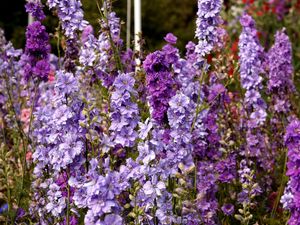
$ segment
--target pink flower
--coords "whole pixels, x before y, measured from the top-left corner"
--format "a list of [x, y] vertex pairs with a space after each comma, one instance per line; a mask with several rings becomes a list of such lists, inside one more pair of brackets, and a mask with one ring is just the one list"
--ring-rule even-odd
[[55, 73], [52, 69], [48, 75], [48, 80], [51, 84], [55, 79]]
[[22, 109], [21, 114], [21, 121], [25, 123], [29, 123], [30, 116], [31, 114], [31, 110], [28, 108], [24, 108], [26, 109]]
[[32, 159], [32, 152], [30, 151], [29, 150], [26, 154], [26, 161], [31, 161]]

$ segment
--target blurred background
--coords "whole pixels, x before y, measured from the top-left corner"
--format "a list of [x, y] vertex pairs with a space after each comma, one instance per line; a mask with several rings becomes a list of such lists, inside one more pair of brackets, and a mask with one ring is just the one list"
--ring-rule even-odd
[[[295, 70], [295, 82], [300, 92], [300, 0], [280, 0], [284, 4], [282, 8], [276, 9], [276, 4], [279, 0], [224, 0], [224, 5], [222, 15], [225, 24], [229, 34], [228, 39], [228, 45], [234, 55], [238, 53], [237, 49], [238, 37], [241, 29], [238, 20], [239, 14], [240, 16], [245, 8], [256, 20], [260, 39], [267, 51], [273, 43], [274, 35], [276, 31], [286, 27], [286, 31], [292, 41], [293, 47], [293, 59]], [[184, 48], [188, 41], [194, 40], [195, 24], [197, 9], [197, 0], [142, 0], [142, 25], [144, 44], [144, 48], [148, 53], [160, 48], [165, 44], [163, 37], [169, 32], [174, 33], [178, 38], [177, 47], [183, 52]], [[25, 44], [25, 32], [28, 20], [27, 14], [25, 11], [25, 0], [3, 0], [0, 9], [0, 27], [4, 29], [7, 40], [11, 40], [16, 48], [23, 48]], [[101, 18], [96, 4], [102, 0], [81, 0], [84, 9], [85, 17], [93, 26], [96, 33], [99, 29], [98, 19]], [[113, 9], [123, 22], [122, 29], [122, 38], [126, 41], [126, 28], [127, 0], [113, 0]], [[57, 19], [45, 6], [44, 10], [47, 14], [47, 18], [44, 22], [48, 32], [54, 34], [58, 23]], [[133, 0], [132, 1], [132, 9], [131, 40], [134, 36], [133, 31]], [[55, 53], [57, 47], [53, 47], [53, 52]], [[53, 39], [53, 46], [56, 44]], [[46, 0], [41, 0], [44, 4]]]
[[[178, 41], [178, 48], [183, 49], [186, 43], [194, 38], [195, 21], [195, 17], [197, 10], [197, 1], [189, 0], [142, 0], [142, 11], [143, 33], [143, 37], [145, 41], [145, 49], [152, 51], [152, 50], [160, 48], [163, 44], [163, 38], [167, 33], [171, 31], [180, 38]], [[11, 40], [15, 47], [22, 48], [25, 43], [25, 31], [27, 23], [27, 14], [24, 7], [26, 0], [6, 0], [5, 3], [0, 6], [0, 26], [4, 29], [7, 40]], [[98, 25], [99, 12], [96, 4], [97, 0], [82, 0], [82, 2], [85, 14], [85, 18], [92, 24], [96, 32], [99, 27]], [[124, 23], [122, 27], [122, 34], [125, 40], [126, 25], [125, 25], [127, 10], [127, 0], [118, 0], [113, 3], [114, 9]], [[57, 25], [57, 20], [45, 7], [48, 17], [45, 23], [49, 32], [54, 32], [54, 29]], [[133, 39], [133, 20], [132, 23], [132, 32], [131, 36]], [[133, 8], [132, 10], [132, 19], [133, 17]]]

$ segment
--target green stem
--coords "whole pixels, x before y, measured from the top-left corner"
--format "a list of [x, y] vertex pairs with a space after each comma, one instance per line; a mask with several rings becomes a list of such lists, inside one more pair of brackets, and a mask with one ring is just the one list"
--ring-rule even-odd
[[[29, 142], [25, 142], [22, 138], [22, 146], [23, 154], [21, 158], [22, 158], [22, 172], [21, 183], [21, 187], [20, 191], [18, 195], [17, 202], [17, 206], [19, 206], [22, 198], [24, 186], [24, 179], [26, 175], [27, 171], [26, 158], [26, 154], [29, 146]], [[30, 137], [31, 126], [33, 119], [33, 112], [36, 99], [38, 95], [38, 83], [35, 87], [35, 90], [33, 98], [32, 103], [30, 110], [31, 114], [30, 116], [29, 127], [27, 137], [28, 141]], [[15, 221], [15, 218], [14, 219]]]
[[61, 67], [61, 63], [60, 56], [61, 58], [60, 49], [60, 33], [59, 32], [60, 24], [59, 24], [56, 30], [57, 32], [57, 41], [56, 45], [58, 54], [58, 64], [59, 70]]
[[11, 194], [9, 185], [8, 174], [8, 170], [6, 164], [5, 167], [5, 177], [6, 183], [7, 193], [7, 197], [8, 211], [7, 215], [6, 224], [8, 224], [9, 219], [8, 219], [11, 214], [12, 205], [11, 202]]
[[24, 178], [26, 175], [27, 168], [26, 163], [26, 151], [25, 144], [23, 139], [21, 139], [22, 141], [22, 148], [23, 152], [22, 163], [22, 170], [21, 185], [21, 189], [19, 193], [18, 194], [17, 202], [17, 206], [19, 206], [21, 201], [22, 193], [23, 195], [24, 182]]
[[35, 103], [37, 99], [38, 95], [38, 91], [39, 83], [37, 83], [35, 87], [33, 101], [32, 99], [32, 104], [30, 110], [30, 114], [31, 112], [30, 118], [28, 132], [28, 140], [30, 137], [31, 126], [32, 124], [33, 118], [33, 114]]
[[14, 103], [11, 95], [11, 91], [9, 87], [10, 86], [9, 81], [9, 80], [6, 73], [3, 74], [5, 74], [6, 88], [8, 96], [8, 99], [11, 106], [11, 109], [15, 117], [18, 128], [18, 130], [20, 134], [21, 138], [26, 137], [26, 135], [22, 127], [22, 126], [14, 107]]
[[112, 38], [109, 22], [107, 17], [108, 13], [106, 6], [107, 5], [103, 6], [104, 10], [104, 14], [103, 14], [99, 5], [97, 1], [97, 6], [100, 14], [104, 20], [108, 28], [108, 34], [110, 43], [113, 51], [113, 55], [117, 65], [117, 69], [123, 72], [123, 67], [121, 62], [121, 58], [117, 50], [117, 48]]
[[198, 95], [196, 109], [194, 120], [193, 120], [191, 128], [191, 132], [193, 131], [197, 120], [198, 116], [200, 112], [199, 105], [200, 107], [201, 93], [201, 89], [204, 79], [204, 74], [202, 71], [202, 75], [200, 79], [200, 83], [199, 81], [200, 85]]
[[[67, 210], [66, 221], [66, 225], [70, 225], [70, 187], [68, 183], [67, 184]], [[70, 170], [68, 167], [67, 172], [67, 178], [69, 181], [70, 174]]]
[[271, 213], [271, 218], [274, 218], [275, 214], [279, 204], [280, 200], [281, 197], [284, 191], [285, 184], [284, 180], [285, 181], [286, 167], [288, 156], [286, 151], [284, 152], [285, 156], [285, 159], [284, 164], [283, 171], [281, 179], [281, 182], [278, 194], [277, 195], [275, 203]]
[[194, 190], [195, 196], [194, 196], [196, 200], [197, 196], [197, 166], [198, 162], [196, 158], [195, 160], [195, 164], [194, 179]]

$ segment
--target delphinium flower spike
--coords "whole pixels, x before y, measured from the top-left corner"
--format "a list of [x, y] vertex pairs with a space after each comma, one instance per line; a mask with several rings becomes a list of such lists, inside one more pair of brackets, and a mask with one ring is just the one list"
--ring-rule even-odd
[[46, 17], [43, 11], [43, 6], [40, 0], [28, 0], [26, 6], [25, 4], [26, 12], [31, 14], [35, 20], [41, 21], [45, 19]]
[[83, 15], [82, 5], [80, 0], [47, 0], [48, 5], [50, 9], [55, 9], [60, 20], [62, 25], [62, 29], [64, 30], [65, 35], [69, 38], [73, 39], [73, 38], [77, 37], [77, 32], [82, 30], [86, 27], [88, 23], [84, 19], [84, 13]]
[[199, 56], [198, 60], [202, 61], [201, 58], [211, 53], [215, 47], [221, 47], [223, 43], [222, 39], [225, 33], [224, 29], [219, 26], [222, 24], [222, 19], [220, 16], [222, 5], [222, 0], [198, 0], [198, 8], [196, 24], [196, 38], [198, 39], [198, 43], [196, 46], [196, 52]]
[[288, 222], [289, 225], [296, 225], [300, 223], [300, 199], [299, 182], [299, 178], [300, 174], [298, 168], [299, 163], [300, 143], [300, 121], [296, 118], [291, 118], [290, 122], [286, 129], [285, 137], [284, 138], [285, 144], [288, 150], [288, 155], [287, 170], [286, 174], [289, 178], [288, 186], [286, 187], [285, 194], [282, 196], [281, 201], [286, 209], [290, 210], [291, 216]]
[[[245, 146], [241, 146], [241, 155], [247, 159], [240, 162], [239, 176], [243, 187], [238, 200], [245, 210], [250, 210], [250, 204], [254, 201], [254, 197], [260, 193], [261, 193], [261, 188], [255, 179], [257, 179], [256, 172], [258, 171], [253, 169], [254, 162], [251, 161], [254, 159], [258, 161], [260, 167], [265, 171], [271, 170], [272, 166], [272, 160], [269, 153], [266, 149], [266, 136], [262, 129], [266, 121], [267, 114], [266, 109], [266, 104], [261, 95], [262, 85], [263, 79], [262, 74], [265, 73], [263, 61], [264, 53], [263, 49], [259, 42], [255, 25], [255, 22], [252, 17], [247, 14], [245, 14], [239, 19], [242, 26], [242, 32], [239, 38], [239, 52], [240, 78], [241, 86], [245, 89], [246, 93], [243, 101], [244, 113], [245, 118], [241, 118], [241, 128], [245, 133], [246, 142]], [[244, 179], [244, 174], [251, 174], [251, 179], [251, 180]], [[247, 215], [243, 215], [243, 220], [251, 221], [250, 220]], [[263, 184], [267, 186], [268, 182]], [[256, 186], [252, 187], [253, 183]], [[250, 175], [245, 175], [249, 177]]]

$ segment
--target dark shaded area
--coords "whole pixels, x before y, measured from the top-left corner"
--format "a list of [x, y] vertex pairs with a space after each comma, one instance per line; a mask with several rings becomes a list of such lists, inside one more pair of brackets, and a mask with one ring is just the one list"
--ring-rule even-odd
[[[143, 35], [145, 42], [145, 48], [148, 51], [152, 51], [161, 47], [165, 43], [163, 38], [167, 33], [172, 31], [178, 38], [178, 46], [182, 51], [186, 43], [194, 38], [195, 18], [197, 7], [197, 1], [185, 0], [142, 0], [143, 24]], [[0, 25], [5, 31], [7, 40], [11, 40], [16, 48], [24, 47], [25, 41], [25, 32], [28, 18], [24, 6], [26, 2], [25, 0], [12, 0], [8, 1], [4, 1], [0, 8]], [[85, 18], [92, 24], [97, 32], [99, 29], [99, 22], [100, 15], [97, 6], [97, 0], [82, 0], [83, 6], [85, 13]], [[113, 3], [115, 11], [124, 23], [122, 26], [122, 36], [125, 41], [126, 29], [127, 0], [118, 0]], [[56, 18], [52, 16], [46, 6], [45, 8], [47, 18], [44, 22], [49, 33], [54, 33], [56, 27], [58, 23]], [[131, 36], [133, 39], [133, 20], [132, 22]], [[54, 43], [52, 43], [54, 53], [56, 48]], [[132, 9], [132, 19], [133, 17], [133, 7]]]
[[168, 32], [173, 32], [178, 38], [178, 47], [183, 50], [187, 42], [194, 39], [195, 23], [195, 18], [197, 10], [197, 1], [185, 0], [152, 0], [150, 5], [148, 0], [143, 2], [143, 9], [145, 13], [143, 15], [143, 23], [147, 25], [144, 28], [144, 36], [146, 40], [146, 48], [151, 50], [161, 46], [163, 38]]
[[26, 15], [24, 6], [26, 2], [25, 0], [3, 0], [1, 1], [0, 12], [0, 27], [4, 28], [6, 38], [7, 40], [11, 40], [17, 48], [24, 46], [25, 40], [24, 36], [25, 34], [25, 29], [27, 22], [27, 13]]
[[[195, 22], [195, 17], [197, 10], [197, 1], [185, 0], [143, 0], [142, 5], [143, 37], [145, 41], [145, 49], [152, 51], [161, 47], [165, 43], [163, 37], [169, 32], [173, 32], [178, 38], [178, 46], [182, 51], [184, 48], [186, 43], [194, 38]], [[98, 20], [100, 15], [95, 0], [82, 0], [85, 12], [86, 19], [92, 24], [94, 28], [99, 29], [99, 25]], [[124, 23], [122, 27], [122, 36], [125, 41], [126, 24], [125, 26], [127, 11], [127, 0], [119, 0], [114, 2], [114, 10]], [[132, 22], [131, 36], [133, 39], [133, 20]], [[133, 0], [132, 1], [132, 19], [133, 17]]]

